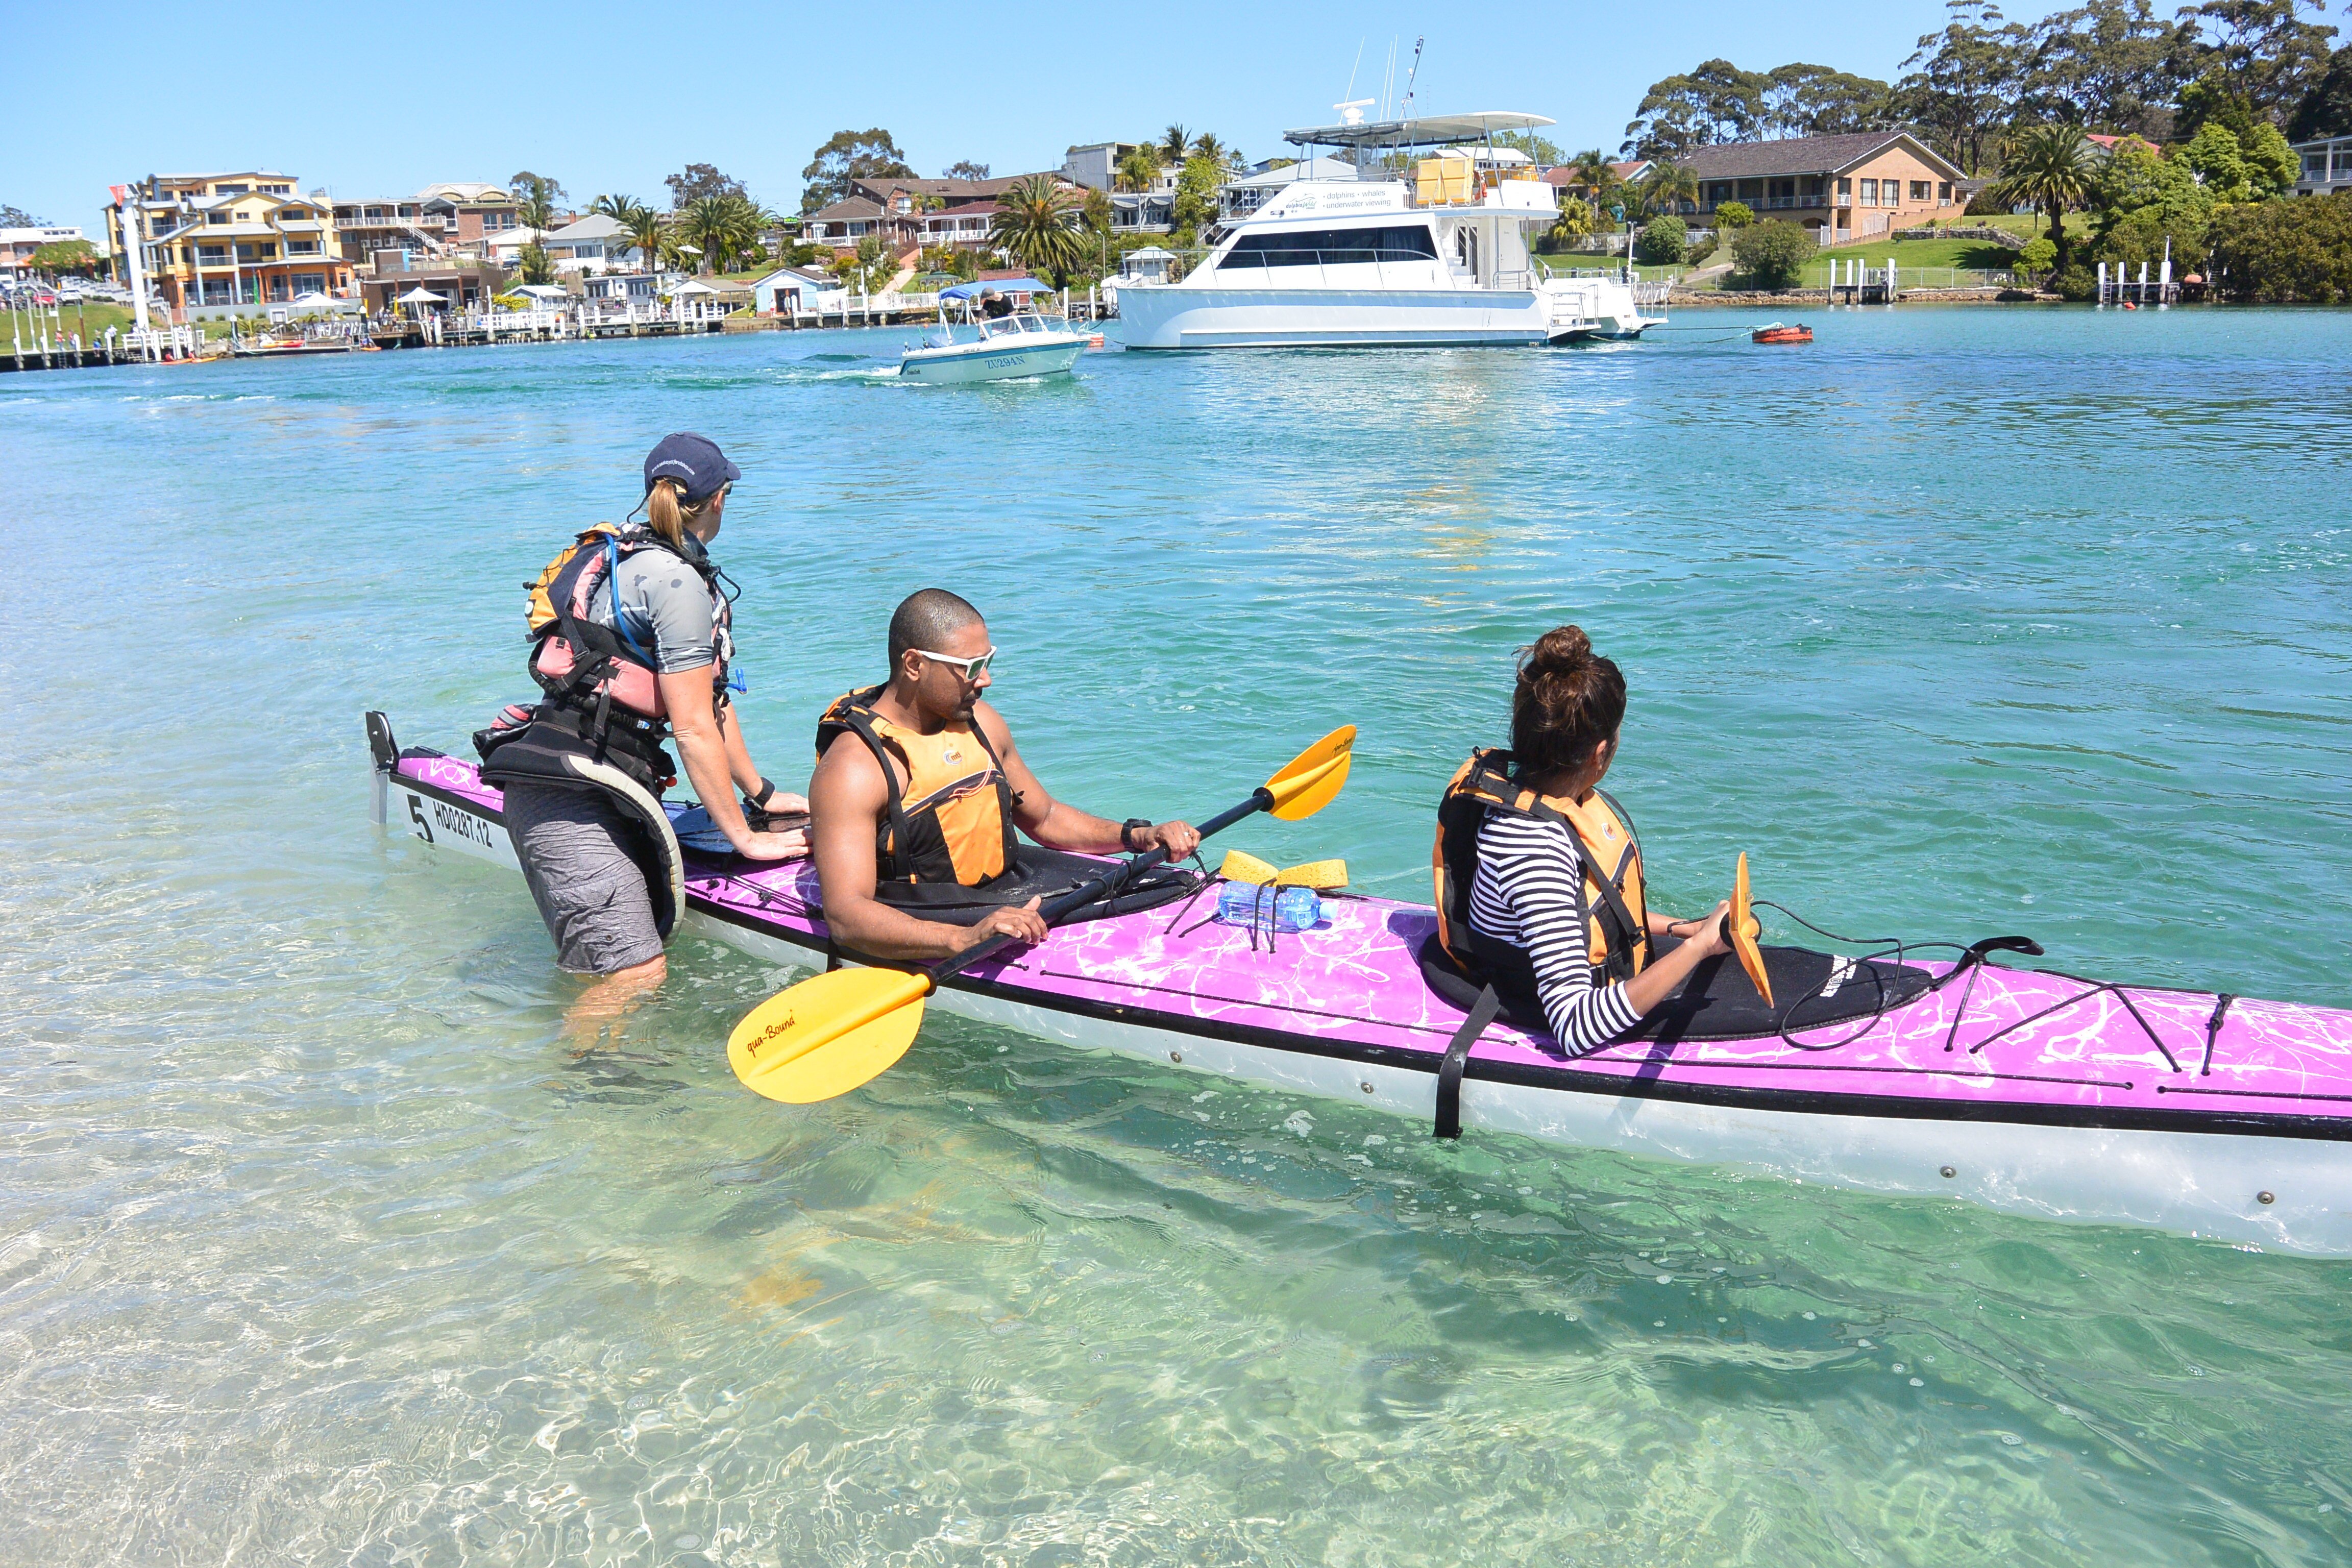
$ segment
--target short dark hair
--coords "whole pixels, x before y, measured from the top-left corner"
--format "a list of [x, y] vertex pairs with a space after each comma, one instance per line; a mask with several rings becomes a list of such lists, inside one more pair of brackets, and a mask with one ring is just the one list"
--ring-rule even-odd
[[905, 652], [910, 649], [934, 649], [951, 634], [984, 619], [973, 605], [950, 591], [929, 587], [908, 596], [896, 608], [888, 626], [888, 658], [893, 675], [899, 668]]
[[1512, 749], [1515, 763], [1523, 774], [1543, 774], [1585, 766], [1601, 742], [1613, 739], [1620, 730], [1627, 705], [1627, 688], [1617, 664], [1593, 652], [1587, 635], [1575, 625], [1556, 627], [1522, 653], [1512, 706]]

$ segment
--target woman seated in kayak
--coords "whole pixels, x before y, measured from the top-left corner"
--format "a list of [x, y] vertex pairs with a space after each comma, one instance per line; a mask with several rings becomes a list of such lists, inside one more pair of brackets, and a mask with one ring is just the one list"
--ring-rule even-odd
[[[1729, 903], [1698, 920], [1674, 920], [1646, 908], [1640, 848], [1625, 814], [1599, 785], [1616, 756], [1626, 701], [1626, 684], [1615, 662], [1594, 653], [1583, 630], [1566, 625], [1548, 633], [1522, 656], [1512, 706], [1511, 749], [1477, 751], [1455, 776], [1441, 804], [1437, 864], [1440, 945], [1456, 967], [1507, 1001], [1536, 1002], [1561, 1047], [1573, 1056], [1587, 1053], [1624, 1033], [1679, 987], [1702, 961], [1727, 951], [1723, 928]], [[1654, 938], [1680, 939], [1662, 952]]]

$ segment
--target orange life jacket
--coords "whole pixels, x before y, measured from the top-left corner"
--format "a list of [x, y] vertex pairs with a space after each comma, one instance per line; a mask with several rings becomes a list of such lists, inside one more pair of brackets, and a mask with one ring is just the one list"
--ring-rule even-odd
[[889, 795], [889, 810], [877, 830], [877, 883], [952, 883], [971, 888], [993, 879], [1016, 863], [1012, 789], [985, 735], [977, 725], [955, 724], [928, 735], [898, 725], [876, 712], [874, 704], [886, 688], [879, 685], [844, 695], [830, 706], [817, 726], [816, 747], [819, 760], [842, 733], [856, 733], [872, 752], [887, 779], [905, 783]]
[[1587, 802], [1541, 795], [1515, 782], [1507, 750], [1476, 750], [1452, 778], [1440, 803], [1433, 860], [1440, 947], [1470, 976], [1486, 980], [1531, 978], [1531, 961], [1518, 949], [1471, 929], [1469, 899], [1477, 867], [1477, 834], [1490, 813], [1500, 811], [1563, 824], [1577, 839], [1584, 875], [1579, 885], [1579, 910], [1587, 925], [1588, 953], [1596, 985], [1629, 979], [1643, 968], [1651, 956], [1641, 852], [1635, 833], [1614, 799], [1595, 787]]

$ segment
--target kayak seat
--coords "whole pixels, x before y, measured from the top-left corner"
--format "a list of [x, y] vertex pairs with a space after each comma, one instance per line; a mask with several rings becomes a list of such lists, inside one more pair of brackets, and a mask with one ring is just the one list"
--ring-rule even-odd
[[[1924, 968], [1874, 960], [1851, 960], [1797, 947], [1763, 946], [1760, 951], [1779, 1006], [1769, 1006], [1731, 954], [1719, 955], [1699, 964], [1683, 985], [1611, 1044], [1642, 1041], [1664, 1043], [1764, 1037], [1872, 1017], [1906, 1005], [1929, 991], [1935, 980]], [[1475, 1005], [1482, 988], [1456, 968], [1432, 934], [1416, 953], [1423, 977], [1433, 993], [1465, 1014]], [[1498, 989], [1500, 1017], [1527, 1032], [1548, 1036], [1549, 1026], [1531, 987], [1517, 992]], [[1654, 938], [1660, 956], [1680, 944], [1674, 937]]]

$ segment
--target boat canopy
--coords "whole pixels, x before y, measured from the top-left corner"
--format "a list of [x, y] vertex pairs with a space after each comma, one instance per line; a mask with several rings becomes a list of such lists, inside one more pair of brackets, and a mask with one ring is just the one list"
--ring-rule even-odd
[[1013, 279], [996, 279], [961, 283], [939, 291], [941, 300], [978, 298], [992, 290], [1003, 294], [1054, 293], [1051, 286], [1032, 279], [1024, 278]]
[[1284, 140], [1296, 145], [1372, 148], [1401, 148], [1482, 142], [1496, 132], [1526, 130], [1557, 123], [1548, 117], [1514, 111], [1484, 111], [1474, 113], [1298, 129], [1284, 132]]

